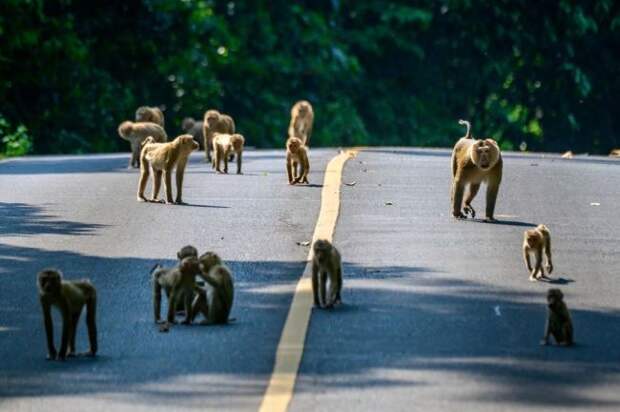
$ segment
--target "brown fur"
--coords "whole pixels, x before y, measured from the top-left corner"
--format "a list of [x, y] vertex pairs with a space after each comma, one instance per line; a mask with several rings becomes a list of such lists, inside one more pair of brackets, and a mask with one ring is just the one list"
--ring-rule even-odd
[[289, 184], [304, 183], [309, 183], [308, 179], [309, 167], [308, 150], [306, 146], [304, 146], [302, 140], [296, 137], [289, 137], [286, 143], [286, 164], [288, 180]]
[[136, 122], [151, 122], [157, 124], [163, 128], [165, 127], [164, 122], [164, 115], [162, 111], [157, 107], [140, 106], [136, 111], [135, 116]]
[[573, 327], [571, 317], [563, 298], [563, 294], [560, 289], [552, 289], [547, 290], [547, 301], [548, 309], [544, 336], [541, 342], [542, 345], [547, 345], [549, 342], [549, 337], [553, 336], [559, 346], [568, 346], [573, 345]]
[[164, 290], [168, 298], [168, 302], [167, 323], [175, 323], [175, 309], [182, 299], [184, 304], [185, 316], [184, 324], [190, 324], [192, 320], [191, 315], [191, 303], [194, 292], [197, 288], [195, 281], [195, 277], [199, 272], [199, 263], [197, 257], [191, 256], [182, 259], [176, 268], [166, 269], [157, 264], [151, 272], [153, 285], [154, 319], [156, 323], [161, 323], [160, 313], [161, 305], [161, 291]]
[[200, 257], [200, 276], [206, 283], [205, 289], [199, 290], [192, 306], [192, 320], [200, 313], [205, 317], [203, 324], [224, 324], [228, 322], [234, 299], [234, 284], [233, 277], [229, 269], [222, 262], [218, 255], [212, 252], [207, 252]]
[[[244, 147], [245, 140], [243, 136], [239, 134], [227, 134], [215, 133], [212, 141], [214, 154], [213, 161], [213, 166], [216, 171], [220, 173], [228, 173], [228, 169], [229, 155], [232, 153], [237, 155], [237, 174], [242, 174], [242, 154]], [[224, 162], [224, 170], [221, 169], [221, 163]]]
[[151, 138], [147, 139], [143, 147], [140, 158], [141, 162], [141, 173], [137, 197], [139, 201], [147, 201], [144, 194], [151, 167], [154, 174], [154, 181], [151, 202], [158, 202], [158, 196], [161, 183], [162, 173], [164, 178], [164, 183], [166, 198], [165, 202], [169, 204], [173, 203], [172, 190], [172, 172], [176, 167], [176, 177], [177, 195], [174, 203], [178, 204], [183, 203], [182, 198], [182, 191], [184, 172], [190, 155], [192, 151], [197, 149], [198, 145], [193, 139], [191, 135], [180, 135], [174, 141], [167, 143], [154, 143]]
[[204, 125], [203, 121], [196, 121], [192, 117], [188, 117], [183, 119], [182, 126], [182, 130], [186, 133], [192, 135], [194, 139], [199, 145], [199, 149], [202, 150], [204, 149]]
[[[527, 268], [530, 274], [530, 280], [533, 281], [546, 277], [542, 264], [543, 259], [542, 255], [544, 250], [547, 262], [546, 267], [549, 274], [551, 274], [553, 270], [550, 239], [550, 233], [547, 227], [541, 224], [534, 229], [525, 231], [522, 249], [523, 249], [523, 257]], [[530, 260], [530, 254], [534, 252], [535, 258], [535, 265], [533, 269]]]
[[[72, 281], [63, 280], [61, 271], [54, 269], [46, 269], [38, 273], [37, 283], [41, 307], [43, 312], [48, 351], [48, 360], [64, 360], [68, 356], [75, 356], [75, 340], [78, 321], [84, 306], [86, 306], [86, 318], [90, 348], [86, 355], [95, 356], [98, 351], [96, 321], [96, 289], [88, 279]], [[51, 313], [51, 306], [58, 308], [62, 316], [63, 325], [60, 352], [55, 351], [53, 332], [53, 323]]]
[[309, 146], [309, 143], [313, 128], [314, 115], [312, 105], [307, 101], [303, 100], [296, 103], [291, 110], [291, 118], [288, 131], [288, 135], [300, 138], [305, 146]]
[[[337, 249], [327, 240], [316, 240], [313, 246], [312, 273], [312, 284], [314, 305], [323, 308], [331, 308], [337, 303], [341, 303], [342, 275], [342, 269], [341, 256]], [[326, 287], [328, 276], [330, 285], [329, 290], [329, 294], [327, 294]]]
[[166, 133], [162, 127], [154, 123], [148, 122], [141, 123], [128, 121], [125, 121], [118, 126], [118, 133], [121, 138], [130, 142], [132, 153], [128, 167], [139, 167], [140, 152], [144, 141], [148, 136], [152, 136], [155, 142], [167, 142], [167, 137]]
[[213, 147], [212, 139], [215, 133], [231, 134], [235, 134], [235, 124], [233, 120], [230, 116], [223, 114], [216, 110], [209, 110], [204, 114], [203, 127], [204, 146], [205, 154], [205, 158], [207, 162], [212, 162], [211, 151]]
[[[465, 218], [464, 212], [475, 217], [475, 209], [470, 205], [483, 182], [487, 183], [486, 220], [494, 221], [494, 211], [499, 188], [501, 182], [503, 163], [499, 147], [493, 139], [470, 139], [469, 126], [467, 135], [459, 140], [454, 147], [452, 155], [452, 172], [453, 176], [452, 187], [452, 215], [457, 218]], [[465, 188], [468, 188], [468, 193], [463, 204], [463, 196]]]

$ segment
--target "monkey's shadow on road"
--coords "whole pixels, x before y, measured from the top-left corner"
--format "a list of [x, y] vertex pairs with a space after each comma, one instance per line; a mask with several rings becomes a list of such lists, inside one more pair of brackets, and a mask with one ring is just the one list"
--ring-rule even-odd
[[[620, 407], [620, 398], [609, 396], [612, 386], [604, 397], [600, 397], [600, 388], [620, 380], [620, 312], [615, 310], [595, 310], [575, 308], [567, 301], [575, 327], [576, 347], [539, 346], [544, 328], [546, 309], [544, 292], [538, 293], [502, 289], [437, 273], [430, 268], [410, 267], [388, 267], [372, 268], [345, 264], [344, 273], [343, 305], [332, 310], [314, 309], [296, 392], [319, 394], [338, 387], [379, 391], [386, 388], [406, 388], [414, 399], [435, 399], [437, 395], [460, 402], [477, 402], [493, 404], [498, 409], [515, 405], [535, 408], [552, 407], [563, 408]], [[461, 376], [465, 386], [471, 381], [474, 388], [464, 398], [462, 391], [452, 391], [441, 379], [441, 374]]]

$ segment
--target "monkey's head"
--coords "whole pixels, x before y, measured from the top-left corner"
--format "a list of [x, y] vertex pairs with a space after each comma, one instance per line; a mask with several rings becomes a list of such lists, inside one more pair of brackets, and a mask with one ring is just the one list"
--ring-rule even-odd
[[241, 134], [233, 134], [231, 137], [231, 142], [233, 147], [235, 151], [239, 151], [243, 148], [245, 139], [244, 138]]
[[199, 258], [200, 269], [203, 274], [208, 274], [211, 269], [212, 268], [217, 265], [221, 265], [222, 261], [220, 257], [215, 253], [210, 251], [201, 255]]
[[319, 239], [314, 242], [313, 247], [313, 251], [316, 258], [321, 262], [327, 261], [332, 248], [332, 244], [327, 240], [323, 239]]
[[187, 245], [183, 247], [177, 252], [177, 256], [180, 261], [186, 257], [194, 257], [198, 258], [198, 252], [196, 248], [191, 245]]
[[187, 117], [183, 119], [182, 124], [182, 131], [183, 129], [186, 133], [187, 132], [194, 127], [195, 123], [196, 123], [194, 119], [190, 117]]
[[303, 144], [303, 143], [300, 138], [294, 137], [289, 137], [289, 138], [286, 143], [287, 149], [289, 151], [292, 153], [296, 153]]
[[200, 271], [198, 257], [190, 256], [182, 259], [179, 265], [179, 269], [182, 274], [198, 274]]
[[118, 132], [120, 136], [124, 138], [128, 138], [132, 132], [133, 126], [133, 122], [129, 121], [125, 121], [120, 124], [118, 128]]
[[40, 294], [43, 295], [55, 295], [60, 293], [62, 280], [62, 271], [55, 269], [44, 269], [38, 273], [38, 281], [37, 281]]
[[487, 139], [483, 140], [479, 139], [472, 144], [471, 151], [471, 160], [477, 167], [483, 170], [487, 170], [493, 167], [497, 162], [499, 158], [499, 148], [493, 139]]
[[210, 110], [205, 113], [204, 121], [207, 122], [208, 126], [211, 128], [211, 127], [215, 127], [218, 123], [220, 118], [220, 114], [218, 111], [214, 110]]
[[552, 288], [548, 290], [547, 295], [547, 299], [548, 307], [553, 310], [554, 309], [563, 302], [563, 294], [560, 289], [554, 288]]
[[178, 136], [175, 140], [176, 144], [181, 148], [181, 151], [186, 152], [190, 152], [198, 149], [199, 148], [199, 144], [194, 140], [192, 136], [188, 134]]

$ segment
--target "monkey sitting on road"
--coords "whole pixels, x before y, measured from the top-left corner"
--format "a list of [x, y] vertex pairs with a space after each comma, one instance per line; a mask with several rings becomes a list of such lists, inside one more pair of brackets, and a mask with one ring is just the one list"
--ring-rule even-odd
[[[38, 273], [37, 283], [38, 287], [40, 302], [43, 312], [48, 351], [47, 360], [60, 360], [64, 361], [66, 357], [76, 356], [75, 347], [75, 342], [77, 326], [83, 307], [86, 306], [86, 319], [90, 348], [86, 355], [95, 356], [98, 351], [96, 321], [96, 290], [89, 280], [79, 280], [71, 281], [63, 280], [62, 273], [55, 269], [45, 269]], [[55, 350], [53, 331], [53, 323], [51, 313], [52, 305], [61, 311], [63, 324], [60, 351]]]
[[164, 115], [162, 111], [157, 107], [140, 106], [136, 111], [135, 116], [135, 122], [150, 122], [155, 123], [164, 128]]
[[149, 135], [151, 136], [155, 142], [167, 142], [167, 137], [166, 133], [162, 127], [155, 123], [150, 122], [136, 123], [129, 121], [125, 121], [119, 125], [118, 130], [119, 136], [130, 143], [132, 154], [128, 167], [138, 168], [140, 163], [139, 159], [143, 143]]
[[[550, 233], [548, 229], [545, 225], [541, 224], [534, 229], [525, 231], [522, 249], [523, 249], [523, 257], [527, 268], [530, 274], [530, 281], [546, 278], [542, 264], [543, 260], [543, 250], [547, 261], [546, 267], [549, 274], [551, 274], [553, 269], [550, 240]], [[535, 265], [533, 269], [530, 260], [530, 254], [534, 252], [535, 258]]]
[[[241, 170], [242, 166], [242, 156], [245, 140], [243, 136], [239, 134], [227, 134], [215, 133], [212, 141], [214, 154], [213, 161], [213, 167], [220, 173], [228, 173], [229, 154], [234, 153], [237, 155], [237, 174], [242, 174]], [[222, 160], [224, 164], [224, 168], [222, 172], [221, 165]]]
[[289, 137], [286, 142], [286, 165], [289, 184], [304, 183], [309, 183], [308, 179], [309, 165], [308, 152], [301, 139], [294, 137]]
[[182, 204], [182, 191], [184, 172], [190, 155], [192, 151], [197, 149], [198, 145], [193, 139], [191, 135], [180, 135], [174, 141], [167, 143], [155, 143], [150, 137], [145, 140], [141, 153], [140, 159], [141, 163], [141, 173], [137, 197], [139, 201], [147, 201], [144, 195], [151, 167], [153, 169], [154, 177], [153, 189], [151, 202], [158, 202], [158, 198], [162, 175], [163, 173], [166, 198], [165, 203], [169, 204], [173, 203], [172, 189], [172, 171], [176, 168], [176, 177], [177, 195], [174, 203]]
[[219, 256], [212, 252], [207, 252], [199, 257], [200, 265], [200, 272], [199, 276], [206, 282], [205, 289], [198, 289], [198, 293], [192, 305], [192, 321], [199, 312], [204, 316], [205, 320], [201, 324], [224, 324], [235, 319], [229, 319], [234, 297], [234, 284], [232, 275], [228, 267], [223, 264]]
[[[470, 132], [470, 123], [461, 119], [459, 123], [467, 126], [467, 134], [458, 141], [454, 147], [452, 155], [452, 172], [453, 176], [452, 187], [452, 215], [457, 218], [466, 218], [465, 214], [471, 214], [475, 219], [475, 209], [470, 205], [483, 182], [487, 183], [486, 211], [486, 221], [494, 221], [494, 213], [497, 196], [502, 177], [503, 163], [499, 147], [493, 139], [472, 139]], [[463, 196], [465, 188], [469, 189], [463, 205]]]
[[571, 317], [566, 305], [563, 300], [563, 294], [560, 289], [553, 288], [548, 290], [547, 295], [548, 310], [544, 336], [540, 345], [547, 345], [549, 342], [549, 337], [553, 336], [559, 346], [568, 346], [573, 345], [573, 327]]
[[[341, 303], [342, 275], [342, 269], [341, 256], [337, 249], [327, 240], [323, 240], [319, 239], [314, 242], [313, 248], [312, 271], [312, 284], [314, 303], [315, 306], [323, 308], [332, 308], [334, 304]], [[326, 287], [328, 277], [329, 279], [329, 293]]]
[[161, 291], [164, 290], [168, 298], [167, 324], [171, 324], [175, 323], [175, 309], [181, 300], [184, 302], [185, 314], [185, 320], [181, 323], [186, 324], [190, 324], [192, 320], [191, 313], [192, 298], [196, 287], [195, 277], [200, 272], [198, 260], [194, 256], [183, 258], [176, 268], [166, 269], [160, 265], [156, 265], [151, 272], [153, 287], [154, 319], [157, 324], [162, 323], [160, 316], [161, 302]]

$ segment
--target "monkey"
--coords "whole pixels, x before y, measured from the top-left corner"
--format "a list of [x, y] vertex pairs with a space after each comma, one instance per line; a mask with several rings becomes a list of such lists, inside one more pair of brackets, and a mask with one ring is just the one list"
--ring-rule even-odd
[[[318, 239], [314, 242], [313, 247], [312, 270], [312, 284], [314, 303], [315, 306], [325, 308], [332, 308], [334, 304], [341, 303], [342, 275], [342, 269], [341, 256], [337, 249], [327, 240]], [[330, 284], [329, 291], [329, 295], [326, 295], [326, 285], [328, 275]]]
[[153, 288], [154, 316], [155, 323], [160, 324], [162, 323], [160, 316], [161, 302], [161, 291], [164, 290], [168, 298], [167, 324], [175, 324], [175, 309], [182, 298], [185, 311], [185, 318], [183, 324], [191, 324], [191, 307], [193, 294], [197, 287], [195, 281], [195, 276], [200, 272], [198, 259], [193, 256], [189, 256], [182, 259], [176, 267], [171, 269], [167, 269], [158, 264], [152, 269], [151, 273]]
[[[462, 121], [459, 123], [467, 125], [467, 134], [455, 144], [452, 155], [452, 173], [453, 177], [452, 186], [452, 213], [455, 218], [466, 218], [463, 212], [475, 218], [476, 213], [471, 204], [483, 182], [487, 183], [486, 210], [486, 221], [495, 221], [494, 214], [496, 201], [502, 177], [503, 162], [499, 147], [493, 139], [472, 139], [469, 122]], [[462, 212], [464, 190], [468, 186], [468, 192], [464, 202], [464, 207]]]
[[138, 123], [138, 122], [125, 121], [120, 124], [118, 128], [118, 133], [121, 138], [130, 142], [132, 154], [128, 167], [129, 168], [138, 168], [140, 161], [139, 161], [142, 144], [148, 136], [152, 136], [155, 142], [167, 142], [167, 135], [163, 128], [155, 123], [149, 122]]
[[[523, 247], [523, 257], [527, 268], [530, 273], [530, 281], [535, 281], [542, 278], [546, 278], [542, 263], [543, 259], [542, 256], [544, 251], [547, 263], [546, 267], [548, 274], [551, 274], [553, 270], [553, 266], [551, 252], [550, 233], [548, 229], [545, 225], [541, 224], [534, 229], [525, 231], [524, 234]], [[535, 267], [532, 268], [530, 260], [530, 254], [534, 252], [535, 258]]]
[[184, 132], [193, 136], [195, 141], [199, 144], [199, 150], [204, 150], [204, 130], [203, 125], [204, 125], [203, 121], [197, 121], [191, 117], [185, 117], [182, 122], [182, 129]]
[[[83, 307], [86, 306], [86, 319], [90, 348], [86, 355], [95, 357], [98, 349], [96, 321], [96, 289], [88, 279], [70, 281], [64, 280], [61, 270], [48, 268], [38, 272], [37, 282], [41, 307], [43, 312], [48, 351], [47, 359], [64, 361], [67, 356], [71, 357], [76, 356], [75, 347], [75, 342], [77, 326]], [[55, 350], [53, 331], [53, 323], [51, 313], [52, 305], [61, 311], [63, 324], [60, 351]]]
[[[150, 138], [145, 141], [140, 155], [141, 169], [137, 198], [138, 201], [147, 201], [144, 194], [151, 167], [154, 173], [153, 182], [153, 189], [151, 202], [159, 202], [158, 198], [162, 175], [163, 173], [166, 198], [165, 203], [169, 204], [174, 203], [179, 204], [183, 204], [182, 197], [182, 188], [185, 169], [191, 152], [197, 149], [198, 145], [193, 139], [191, 135], [186, 134], [179, 136], [169, 143], [156, 143]], [[173, 203], [172, 188], [172, 172], [176, 167], [176, 181], [177, 193], [176, 198]]]
[[156, 107], [141, 106], [136, 110], [135, 117], [135, 122], [151, 122], [155, 123], [164, 128], [164, 115], [160, 108]]
[[[229, 159], [228, 155], [231, 153], [236, 153], [237, 157], [237, 174], [242, 174], [242, 156], [245, 140], [243, 136], [239, 134], [229, 134], [215, 133], [212, 140], [213, 144], [214, 157], [213, 158], [213, 165], [216, 171], [220, 173], [228, 173], [228, 165]], [[222, 172], [221, 165], [222, 160], [224, 164], [224, 169]]]
[[304, 183], [309, 183], [308, 178], [309, 169], [308, 150], [306, 146], [304, 146], [302, 140], [296, 137], [289, 137], [286, 143], [286, 165], [289, 184]]
[[569, 346], [573, 345], [573, 327], [571, 317], [563, 298], [563, 294], [560, 289], [552, 288], [547, 291], [547, 303], [548, 307], [544, 338], [540, 341], [541, 345], [548, 345], [549, 341], [549, 335], [553, 336], [557, 344], [561, 346]]
[[203, 279], [206, 283], [205, 288], [198, 290], [198, 294], [194, 300], [192, 307], [192, 314], [191, 319], [194, 320], [198, 313], [202, 313], [205, 319], [200, 323], [209, 325], [214, 324], [224, 324], [235, 319], [229, 319], [230, 312], [232, 308], [234, 297], [234, 284], [233, 277], [229, 268], [223, 264], [219, 256], [212, 252], [207, 252], [199, 257], [200, 265], [200, 272], [199, 277]]
[[301, 139], [304, 145], [309, 147], [309, 143], [312, 132], [314, 116], [312, 105], [308, 101], [302, 100], [294, 104], [291, 110], [291, 118], [288, 131], [288, 135], [292, 137], [297, 137]]
[[209, 110], [204, 114], [203, 127], [205, 157], [206, 162], [212, 162], [211, 151], [213, 147], [212, 141], [214, 133], [235, 134], [235, 125], [234, 121], [230, 116], [223, 114], [216, 110]]

